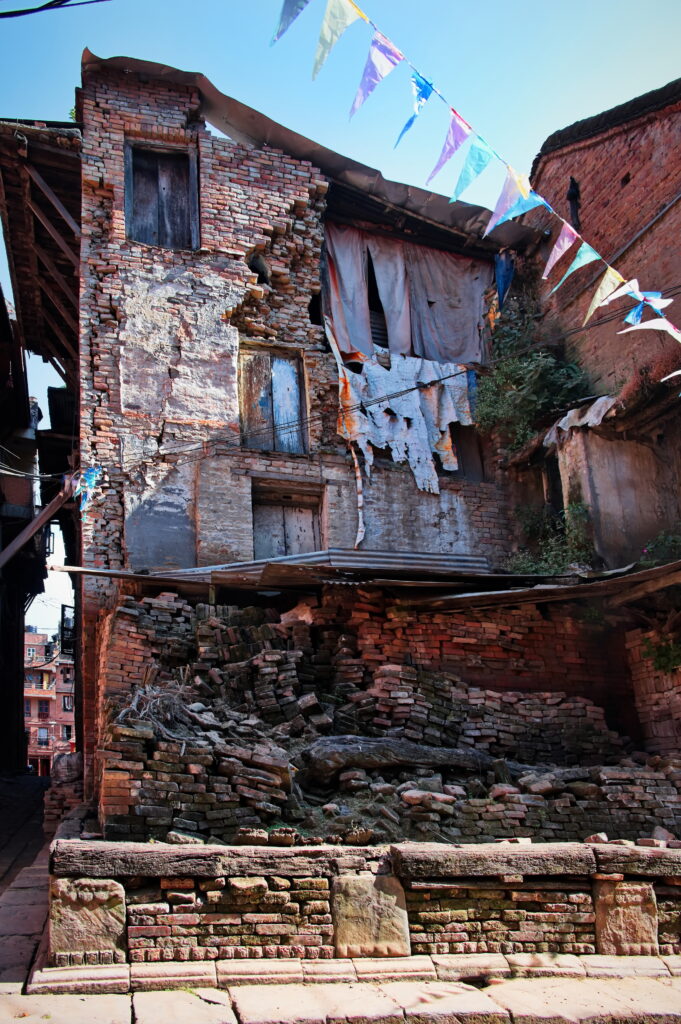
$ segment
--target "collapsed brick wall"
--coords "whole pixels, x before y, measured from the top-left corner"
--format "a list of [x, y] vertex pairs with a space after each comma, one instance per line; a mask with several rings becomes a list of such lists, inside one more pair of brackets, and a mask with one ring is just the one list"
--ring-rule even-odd
[[661, 642], [665, 639], [655, 632], [638, 629], [626, 633], [626, 650], [637, 710], [648, 750], [661, 754], [676, 754], [681, 748], [681, 670], [666, 672], [656, 669], [650, 656], [646, 655], [644, 648], [646, 641], [652, 644]]
[[[109, 637], [100, 668], [99, 813], [105, 836], [112, 839], [165, 839], [169, 831], [230, 842], [240, 830], [268, 828], [274, 843], [281, 841], [276, 826], [285, 821], [291, 844], [312, 836], [337, 841], [360, 830], [371, 836], [429, 835], [465, 843], [506, 836], [532, 836], [555, 840], [578, 840], [597, 829], [624, 840], [650, 835], [657, 824], [677, 832], [681, 824], [681, 761], [626, 757], [627, 741], [607, 727], [602, 709], [588, 699], [558, 691], [493, 691], [467, 685], [456, 675], [362, 660], [360, 639], [349, 620], [338, 622], [338, 588], [314, 612], [317, 623], [252, 607], [193, 605], [171, 593], [142, 599], [124, 598], [101, 632]], [[458, 747], [479, 754], [479, 769], [428, 768], [422, 757], [389, 770], [348, 766], [320, 796], [301, 789], [295, 778], [320, 734], [404, 738], [420, 750]], [[509, 777], [504, 758], [530, 765]]]

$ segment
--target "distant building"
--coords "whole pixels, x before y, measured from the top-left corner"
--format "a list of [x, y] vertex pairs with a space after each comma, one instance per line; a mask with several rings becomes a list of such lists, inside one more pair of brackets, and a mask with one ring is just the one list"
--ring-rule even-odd
[[27, 747], [27, 763], [39, 776], [50, 776], [54, 755], [73, 751], [75, 747], [74, 722], [74, 667], [72, 657], [61, 654], [58, 644], [45, 633], [40, 633], [29, 627], [24, 634], [24, 718]]

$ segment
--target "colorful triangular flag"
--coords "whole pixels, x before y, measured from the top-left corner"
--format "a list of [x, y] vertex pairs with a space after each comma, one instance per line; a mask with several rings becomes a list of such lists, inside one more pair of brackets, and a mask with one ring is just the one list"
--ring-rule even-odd
[[350, 111], [350, 118], [360, 108], [376, 87], [404, 58], [402, 54], [387, 37], [376, 31], [373, 37], [361, 81]]
[[635, 325], [618, 332], [618, 334], [623, 334], [635, 330], [648, 329], [665, 331], [671, 335], [674, 339], [681, 343], [681, 330], [664, 317], [659, 317]]
[[316, 77], [333, 47], [348, 27], [359, 18], [366, 20], [366, 15], [350, 0], [328, 0], [320, 32], [312, 75], [313, 79]]
[[482, 138], [476, 135], [476, 141], [473, 141], [470, 147], [463, 167], [451, 198], [450, 203], [458, 200], [460, 196], [485, 169], [494, 155], [493, 151]]
[[580, 247], [570, 266], [556, 286], [553, 288], [549, 294], [553, 294], [565, 281], [570, 275], [578, 269], [596, 260], [601, 260], [600, 256], [587, 242], [582, 242]]
[[451, 116], [449, 128], [437, 163], [428, 178], [426, 184], [428, 185], [433, 178], [441, 171], [444, 166], [471, 134], [472, 129], [454, 109], [450, 109]]
[[564, 222], [562, 229], [553, 247], [541, 278], [546, 280], [553, 267], [560, 258], [570, 247], [577, 238], [579, 233], [568, 223]]
[[293, 22], [305, 8], [310, 0], [284, 0], [280, 14], [278, 27], [273, 36], [270, 45], [272, 45], [279, 40], [288, 29]]
[[627, 295], [638, 299], [638, 301], [643, 301], [643, 296], [639, 289], [638, 279], [631, 279], [623, 284], [602, 301], [600, 305], [607, 305], [614, 301]]
[[601, 278], [593, 297], [582, 326], [585, 326], [597, 308], [602, 305], [606, 304], [611, 293], [617, 289], [624, 281], [622, 275], [612, 267], [608, 267]]
[[412, 87], [414, 94], [414, 112], [405, 124], [395, 144], [395, 149], [402, 138], [413, 125], [421, 110], [432, 94], [434, 85], [420, 76], [418, 72], [414, 72], [411, 78]]
[[485, 229], [484, 236], [488, 235], [498, 225], [543, 203], [543, 199], [530, 189], [525, 194], [521, 186], [521, 179], [513, 169], [509, 168], [503, 188], [489, 221]]

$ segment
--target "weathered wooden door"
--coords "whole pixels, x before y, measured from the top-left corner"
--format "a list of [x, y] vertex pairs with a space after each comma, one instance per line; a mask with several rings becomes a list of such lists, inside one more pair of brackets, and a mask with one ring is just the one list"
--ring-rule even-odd
[[253, 508], [254, 559], [272, 558], [319, 550], [320, 543], [318, 511], [314, 508], [291, 505], [255, 504]]

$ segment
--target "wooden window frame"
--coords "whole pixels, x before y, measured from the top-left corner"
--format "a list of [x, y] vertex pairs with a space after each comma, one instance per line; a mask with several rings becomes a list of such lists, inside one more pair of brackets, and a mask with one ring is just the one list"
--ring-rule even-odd
[[[293, 457], [309, 455], [309, 442], [307, 393], [305, 367], [302, 350], [298, 349], [291, 349], [281, 346], [250, 344], [240, 344], [239, 353], [239, 371], [240, 441], [242, 447], [248, 450], [274, 452], [281, 455]], [[277, 425], [274, 415], [274, 399], [272, 381], [271, 362], [269, 378], [270, 400], [272, 411], [272, 420], [269, 438], [263, 436], [263, 444], [257, 443], [257, 436], [265, 431], [249, 432], [247, 428], [248, 418], [246, 404], [248, 397], [243, 369], [243, 360], [250, 355], [265, 355], [294, 364], [297, 370], [298, 402], [300, 411], [299, 432], [301, 451], [291, 451], [288, 447], [277, 447]]]
[[150, 245], [133, 238], [129, 233], [133, 225], [134, 215], [133, 154], [135, 150], [141, 150], [170, 155], [185, 154], [188, 158], [189, 178], [188, 182], [189, 194], [190, 249], [173, 246], [154, 245], [151, 247], [175, 251], [197, 251], [200, 247], [199, 179], [197, 146], [193, 145], [174, 145], [166, 143], [156, 143], [152, 140], [126, 140], [124, 147], [124, 170], [125, 224], [126, 240], [138, 244]]

